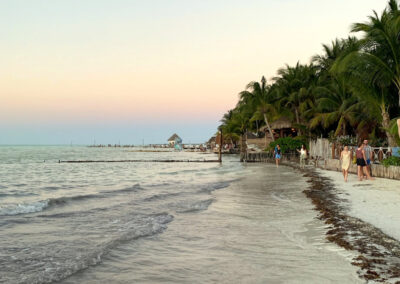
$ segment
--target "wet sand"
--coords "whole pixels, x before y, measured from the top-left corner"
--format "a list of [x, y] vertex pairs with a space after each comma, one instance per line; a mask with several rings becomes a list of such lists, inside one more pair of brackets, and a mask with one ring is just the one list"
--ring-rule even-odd
[[211, 192], [210, 206], [204, 210], [189, 212], [182, 214], [174, 214], [174, 219], [163, 233], [122, 245], [111, 252], [101, 263], [67, 279], [62, 283], [96, 283], [100, 282], [125, 283], [303, 283], [363, 283], [356, 273], [357, 268], [350, 263], [356, 254], [326, 240], [325, 236], [330, 226], [317, 218], [318, 214], [313, 205], [303, 192], [309, 185], [306, 178], [302, 178], [302, 173], [283, 166], [278, 169], [274, 165], [264, 164], [247, 164], [243, 170], [244, 178], [232, 183], [229, 187]]

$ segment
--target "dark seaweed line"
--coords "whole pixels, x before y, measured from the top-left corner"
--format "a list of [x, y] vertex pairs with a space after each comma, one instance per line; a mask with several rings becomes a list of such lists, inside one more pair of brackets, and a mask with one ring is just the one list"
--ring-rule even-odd
[[[327, 233], [326, 239], [348, 250], [358, 251], [359, 256], [353, 259], [352, 264], [360, 268], [358, 273], [361, 278], [378, 282], [384, 282], [391, 279], [400, 277], [400, 242], [386, 235], [379, 229], [360, 219], [349, 216], [343, 213], [345, 210], [340, 205], [340, 200], [336, 194], [334, 186], [329, 178], [321, 177], [314, 170], [306, 169], [304, 176], [309, 178], [310, 188], [303, 191], [307, 197], [311, 199], [316, 208], [320, 213], [319, 218], [332, 227]], [[376, 246], [381, 246], [385, 250], [379, 250]], [[395, 282], [400, 284], [400, 281]]]
[[[319, 219], [331, 226], [330, 230], [326, 233], [327, 240], [336, 244], [348, 250], [358, 251], [359, 255], [353, 259], [352, 265], [359, 267], [358, 273], [359, 277], [368, 281], [370, 280], [383, 283], [390, 279], [400, 278], [400, 242], [397, 240], [385, 234], [379, 229], [364, 221], [344, 214], [345, 210], [342, 206], [343, 200], [339, 198], [335, 192], [335, 187], [330, 179], [321, 176], [312, 168], [300, 169], [298, 163], [287, 161], [283, 161], [282, 165], [291, 167], [303, 173], [305, 177], [309, 178], [307, 182], [310, 183], [310, 187], [302, 192], [312, 201], [315, 206], [315, 210], [320, 211]], [[274, 160], [267, 160], [266, 163], [274, 163]], [[375, 246], [381, 246], [384, 250], [380, 250]], [[394, 284], [400, 284], [399, 280]]]

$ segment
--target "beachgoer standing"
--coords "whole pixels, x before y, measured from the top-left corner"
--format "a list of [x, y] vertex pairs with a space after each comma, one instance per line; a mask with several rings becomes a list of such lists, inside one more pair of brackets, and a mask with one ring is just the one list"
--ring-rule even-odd
[[363, 141], [359, 145], [359, 146], [356, 151], [357, 165], [358, 171], [358, 177], [359, 181], [362, 181], [363, 179], [364, 173], [367, 177], [367, 179], [369, 179], [373, 180], [367, 170], [366, 169], [367, 161], [365, 154]]
[[281, 158], [281, 149], [279, 144], [277, 144], [274, 151], [274, 154], [276, 162], [276, 166], [279, 167], [279, 163]]
[[371, 162], [371, 155], [372, 149], [368, 144], [368, 140], [364, 139], [366, 140], [363, 141], [365, 154], [366, 158], [366, 164], [367, 162], [366, 169], [371, 175], [371, 166], [370, 168]]
[[300, 150], [296, 150], [300, 153], [300, 168], [304, 168], [305, 166], [305, 162], [307, 155], [307, 151], [304, 145], [303, 144]]
[[352, 153], [348, 150], [348, 146], [345, 146], [343, 151], [341, 153], [340, 160], [342, 164], [342, 170], [344, 178], [344, 181], [347, 182], [348, 178], [348, 172], [352, 158]]
[[365, 167], [366, 163], [365, 158], [365, 154], [363, 150], [364, 145], [362, 142], [357, 149], [356, 151], [356, 155], [357, 161], [356, 160], [357, 166], [358, 181], [362, 181], [363, 177], [363, 168]]

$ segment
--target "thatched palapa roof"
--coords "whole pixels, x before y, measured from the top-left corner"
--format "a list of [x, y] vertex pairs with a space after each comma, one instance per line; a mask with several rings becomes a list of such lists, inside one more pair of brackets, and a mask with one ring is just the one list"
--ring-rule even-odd
[[[272, 130], [277, 130], [289, 128], [292, 128], [292, 124], [290, 119], [286, 117], [280, 117], [280, 118], [271, 123], [270, 122], [270, 126]], [[262, 131], [266, 131], [268, 130], [267, 126], [263, 126], [261, 129]]]
[[271, 128], [273, 129], [277, 129], [292, 128], [292, 124], [290, 119], [286, 117], [282, 117], [271, 123]]
[[168, 140], [169, 141], [175, 141], [176, 138], [181, 139], [176, 133], [172, 135]]
[[248, 132], [246, 133], [247, 139], [254, 139], [258, 138], [256, 135], [250, 132]]

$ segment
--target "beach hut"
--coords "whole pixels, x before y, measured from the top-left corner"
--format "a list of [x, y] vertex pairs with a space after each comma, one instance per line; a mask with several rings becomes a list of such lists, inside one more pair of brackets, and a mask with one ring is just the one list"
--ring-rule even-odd
[[[287, 117], [280, 117], [280, 118], [271, 123], [270, 125], [275, 138], [292, 137], [298, 136], [297, 135], [297, 131], [293, 126], [291, 120]], [[269, 134], [267, 134], [268, 130], [269, 129], [265, 126], [260, 129], [263, 131], [269, 136]]]
[[182, 140], [176, 133], [172, 135], [168, 140], [168, 144], [170, 147], [174, 147], [175, 145], [182, 144]]
[[216, 146], [216, 135], [212, 136], [206, 143], [206, 147], [209, 149], [214, 149]]

